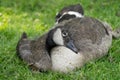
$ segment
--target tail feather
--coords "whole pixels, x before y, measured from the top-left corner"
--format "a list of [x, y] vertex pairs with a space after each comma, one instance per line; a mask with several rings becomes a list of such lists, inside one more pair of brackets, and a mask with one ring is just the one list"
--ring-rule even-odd
[[19, 40], [17, 44], [16, 49], [17, 56], [18, 56], [21, 60], [22, 56], [21, 54], [24, 54], [20, 52], [23, 50], [20, 48], [27, 44], [29, 44], [29, 42], [31, 41], [27, 40], [27, 35], [24, 31], [23, 34], [22, 34], [20, 39]]
[[27, 38], [27, 35], [24, 31], [21, 37], [21, 39]]

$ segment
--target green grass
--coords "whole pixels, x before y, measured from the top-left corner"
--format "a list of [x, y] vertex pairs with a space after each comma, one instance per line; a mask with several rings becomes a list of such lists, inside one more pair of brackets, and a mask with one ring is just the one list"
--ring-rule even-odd
[[108, 53], [110, 53], [109, 54], [101, 59], [96, 61], [92, 61], [80, 69], [78, 69], [70, 73], [66, 74], [65, 74], [49, 71], [45, 73], [38, 73], [40, 72], [33, 73], [29, 70], [28, 66], [16, 56], [16, 45], [23, 31], [27, 32], [28, 36], [32, 39], [36, 38], [40, 36], [50, 29], [54, 24], [55, 19], [54, 19], [56, 12], [60, 10], [61, 8], [70, 4], [72, 4], [81, 3], [85, 11], [85, 15], [100, 19], [100, 20], [108, 22], [113, 28], [114, 29], [118, 27], [120, 27], [120, 16], [115, 15], [120, 12], [120, 1], [118, 0], [68, 0], [40, 0], [0, 0], [0, 80], [119, 80], [120, 78], [120, 40], [114, 40], [112, 45]]

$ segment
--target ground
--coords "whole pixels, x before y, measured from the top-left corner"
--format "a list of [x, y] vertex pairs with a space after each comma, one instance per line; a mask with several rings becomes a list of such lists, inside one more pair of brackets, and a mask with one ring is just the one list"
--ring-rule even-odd
[[119, 80], [120, 78], [120, 40], [113, 40], [113, 43], [107, 55], [99, 60], [93, 61], [90, 62], [80, 69], [78, 69], [72, 72], [66, 74], [55, 72], [49, 71], [44, 73], [36, 72], [35, 73], [31, 72], [27, 65], [17, 57], [16, 52], [16, 45], [22, 33], [25, 32], [27, 33], [30, 39], [38, 38], [39, 37], [50, 29], [54, 25], [55, 21], [55, 16], [58, 11], [65, 6], [72, 4], [76, 4], [80, 3], [83, 7], [85, 12], [85, 16], [88, 16], [96, 18], [107, 22], [111, 25], [113, 29], [120, 27], [120, 0], [68, 0], [39, 0], [0, 0], [0, 80]]

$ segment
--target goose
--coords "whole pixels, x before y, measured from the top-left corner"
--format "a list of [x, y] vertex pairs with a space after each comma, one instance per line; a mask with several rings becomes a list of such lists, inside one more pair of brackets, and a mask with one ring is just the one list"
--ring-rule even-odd
[[[81, 68], [83, 65], [92, 60], [99, 59], [109, 53], [108, 52], [108, 51], [111, 45], [113, 37], [114, 38], [119, 38], [120, 36], [120, 29], [116, 29], [115, 31], [112, 30], [110, 25], [105, 22], [102, 22], [96, 19], [89, 17], [86, 17], [82, 18], [74, 18], [64, 23], [64, 22], [65, 21], [58, 23], [58, 25], [47, 34], [49, 34], [46, 39], [46, 42], [47, 46], [49, 49], [48, 50], [50, 53], [51, 58], [52, 62], [52, 70], [55, 71], [64, 72], [66, 73], [73, 70], [77, 68]], [[52, 48], [49, 48], [50, 46]], [[57, 34], [57, 38], [56, 36]]]
[[[112, 39], [113, 37], [116, 38], [120, 37], [120, 30], [118, 29], [117, 28], [114, 32], [107, 23], [101, 21], [88, 17], [76, 17], [71, 19], [65, 20], [64, 19], [59, 22], [54, 26], [56, 27], [52, 29], [46, 34], [45, 34], [38, 39], [36, 40], [32, 40], [28, 39], [26, 33], [23, 33], [23, 34], [17, 45], [17, 52], [18, 56], [26, 62], [32, 69], [42, 71], [46, 71], [51, 70], [55, 71], [64, 72], [66, 73], [75, 69], [78, 68], [82, 67], [83, 65], [91, 60], [97, 59], [102, 57], [102, 56], [106, 55], [111, 45]], [[72, 14], [76, 15], [77, 14], [73, 12]], [[91, 24], [91, 25], [88, 24], [92, 23]], [[78, 32], [76, 31], [77, 29], [78, 31]]]
[[[95, 39], [91, 39], [91, 41], [88, 38], [88, 42], [87, 39], [83, 38], [84, 40], [77, 40], [81, 42], [80, 48], [78, 42], [76, 45], [76, 41], [74, 37], [73, 37], [75, 33], [71, 32], [72, 28], [72, 24], [71, 27], [70, 25], [68, 30], [66, 25], [65, 28], [62, 23], [62, 26], [59, 25], [55, 28], [51, 30], [46, 34], [43, 35], [39, 38], [35, 40], [32, 40], [28, 39], [26, 33], [23, 33], [20, 40], [19, 41], [16, 48], [18, 56], [28, 64], [32, 70], [43, 71], [47, 71], [49, 70], [62, 72], [66, 73], [75, 69], [78, 68], [82, 67], [83, 65], [91, 60], [93, 60], [97, 58], [101, 58], [102, 56], [106, 55], [109, 48], [111, 44], [112, 34], [113, 30], [111, 33], [108, 28], [108, 32], [104, 30], [104, 28], [103, 27], [103, 32], [107, 33], [105, 34], [107, 35], [103, 37], [102, 40], [96, 38], [96, 43], [91, 42], [94, 41]], [[120, 29], [119, 29], [115, 31], [114, 32], [114, 37], [118, 38], [119, 36], [120, 38]], [[70, 23], [73, 22], [71, 19]], [[97, 43], [100, 42], [101, 42], [101, 44]], [[76, 19], [74, 21], [78, 19], [76, 17]], [[69, 23], [69, 22], [65, 24], [65, 25]], [[105, 23], [104, 27], [106, 25]], [[47, 48], [48, 46], [49, 48], [49, 49]], [[98, 33], [97, 31], [96, 34]], [[99, 31], [99, 28], [98, 29]], [[82, 42], [83, 41], [83, 44]]]

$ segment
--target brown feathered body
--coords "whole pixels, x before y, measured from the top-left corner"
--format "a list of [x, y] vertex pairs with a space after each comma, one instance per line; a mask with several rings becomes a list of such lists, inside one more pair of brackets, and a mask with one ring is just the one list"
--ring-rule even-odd
[[51, 69], [52, 64], [51, 61], [50, 57], [47, 51], [46, 52], [45, 43], [46, 35], [41, 36], [39, 39], [34, 40], [30, 40], [26, 37], [22, 37], [27, 34], [24, 33], [18, 43], [17, 48], [17, 52], [20, 58], [24, 60], [30, 67], [31, 68], [35, 70], [43, 71], [47, 71], [47, 70]]
[[[65, 22], [61, 22], [61, 23], [57, 25], [55, 29], [59, 28], [63, 31], [61, 32], [67, 32], [69, 37], [73, 40], [74, 45], [76, 46], [79, 51], [77, 54], [72, 51], [69, 50], [59, 46], [54, 48], [53, 49], [51, 53], [52, 62], [53, 66], [53, 70], [57, 71], [66, 72], [73, 70], [73, 69], [82, 67], [84, 64], [92, 60], [101, 58], [102, 57], [106, 55], [111, 45], [112, 41], [112, 33], [108, 25], [104, 25], [104, 23], [96, 19], [88, 17], [83, 17], [85, 18], [75, 18], [71, 20], [69, 20]], [[64, 42], [68, 41], [66, 40], [68, 39], [64, 38]]]

